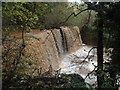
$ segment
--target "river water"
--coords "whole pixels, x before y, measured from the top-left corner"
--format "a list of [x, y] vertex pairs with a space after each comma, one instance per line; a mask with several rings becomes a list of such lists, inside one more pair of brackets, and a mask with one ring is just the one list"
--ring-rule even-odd
[[90, 51], [92, 52], [90, 52], [88, 57], [88, 53], [92, 47], [93, 46], [83, 45], [80, 49], [75, 52], [69, 54], [64, 56], [59, 67], [61, 68], [61, 73], [72, 74], [70, 73], [75, 73], [79, 74], [84, 78], [86, 83], [88, 83], [92, 85], [95, 84], [95, 83], [97, 79], [97, 78], [94, 74], [89, 77], [91, 78], [87, 77], [87, 78], [85, 77], [89, 74], [88, 73], [92, 72], [95, 68], [96, 65], [97, 67], [97, 59], [96, 50], [95, 48]]
[[[88, 73], [89, 73], [95, 70], [95, 66], [97, 66], [97, 50], [96, 48], [92, 49], [92, 46], [84, 45], [83, 45], [80, 49], [75, 52], [65, 55], [62, 59], [59, 67], [61, 68], [61, 73], [64, 73], [69, 74], [76, 73], [82, 76], [85, 80], [85, 82], [90, 84], [93, 85], [96, 83], [97, 79], [97, 78], [94, 74], [94, 73], [89, 75], [89, 76], [88, 78]], [[88, 53], [91, 49], [91, 51], [88, 56]], [[109, 57], [106, 57], [104, 54], [104, 58], [107, 58]]]
[[[94, 87], [96, 87], [97, 83], [97, 77], [93, 71], [97, 70], [96, 69], [95, 67], [97, 66], [97, 50], [96, 48], [92, 49], [93, 48], [92, 46], [84, 45], [80, 48], [80, 49], [75, 52], [73, 52], [64, 56], [62, 59], [61, 63], [59, 67], [61, 68], [61, 73], [71, 74], [74, 73], [81, 75], [84, 80], [85, 78], [85, 82], [90, 84]], [[108, 55], [109, 54], [104, 52], [104, 57], [103, 55], [104, 61], [105, 62], [109, 62], [109, 60], [111, 60], [110, 56], [111, 56], [110, 54]], [[119, 85], [120, 84], [119, 80], [120, 82], [120, 78], [118, 78], [117, 84]], [[110, 48], [111, 51], [114, 49]], [[89, 52], [90, 50], [92, 52]], [[116, 76], [118, 77], [120, 77], [120, 76]], [[120, 86], [119, 89], [120, 90]], [[89, 56], [88, 54], [89, 53]], [[90, 73], [91, 72], [93, 73]]]

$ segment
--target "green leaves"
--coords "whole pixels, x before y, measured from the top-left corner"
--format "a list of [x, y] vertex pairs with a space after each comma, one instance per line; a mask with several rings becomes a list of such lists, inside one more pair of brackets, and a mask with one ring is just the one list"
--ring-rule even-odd
[[41, 39], [33, 36], [28, 36], [31, 38], [38, 40], [39, 40]]
[[25, 46], [30, 45], [28, 43], [24, 43]]
[[39, 23], [41, 22], [37, 20], [41, 20], [38, 18], [41, 16], [43, 17], [44, 14], [43, 14], [47, 8], [47, 4], [46, 6], [44, 3], [28, 2], [4, 2], [2, 6], [3, 18], [3, 27], [7, 25], [10, 26], [10, 25], [14, 26], [17, 25], [17, 27], [21, 28], [20, 26], [22, 25], [24, 27], [29, 27], [31, 28], [36, 26], [36, 22], [38, 26], [38, 22]]

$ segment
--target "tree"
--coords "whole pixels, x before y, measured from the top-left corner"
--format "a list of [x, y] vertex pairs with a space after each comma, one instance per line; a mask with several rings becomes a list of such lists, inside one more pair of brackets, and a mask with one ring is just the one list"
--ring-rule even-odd
[[[114, 31], [114, 39], [116, 39], [115, 42], [116, 46], [117, 45], [115, 49], [114, 47], [112, 58], [113, 65], [115, 65], [113, 64], [117, 65], [117, 63], [116, 64], [114, 63], [119, 61], [116, 61], [119, 59], [117, 59], [119, 56], [118, 52], [119, 53], [118, 49], [119, 47], [120, 42], [119, 44], [119, 38], [118, 40], [119, 34], [118, 35], [119, 31], [119, 23], [118, 25], [119, 20], [119, 18], [118, 20], [120, 14], [116, 14], [116, 12], [114, 11], [118, 10], [114, 7], [117, 7], [118, 8], [119, 3], [115, 4], [117, 3], [101, 3], [101, 2], [99, 3], [95, 2], [91, 3], [89, 2], [85, 2], [88, 6], [88, 8], [81, 10], [80, 10], [77, 14], [73, 12], [65, 21], [69, 19], [72, 15], [76, 16], [83, 12], [87, 10], [95, 10], [93, 11], [97, 12], [97, 29], [98, 35], [97, 48], [98, 64], [98, 69], [97, 71], [98, 75], [97, 73], [98, 86], [99, 88], [103, 86], [104, 82], [104, 75], [106, 74], [100, 74], [104, 71], [103, 66], [103, 60], [104, 62], [103, 57], [103, 32], [105, 32], [105, 29], [113, 31], [110, 29], [113, 29], [113, 24], [110, 28], [110, 25], [112, 24], [108, 24], [108, 26], [105, 26], [105, 23], [111, 23], [110, 17], [108, 21], [107, 19], [107, 22], [105, 20], [106, 17], [110, 15], [112, 15], [113, 12], [115, 12], [114, 14], [115, 14], [114, 18], [111, 19], [113, 19], [112, 22], [115, 21], [114, 23], [116, 23], [115, 27], [114, 28], [118, 29], [116, 30], [118, 31]], [[112, 71], [111, 75], [114, 80], [114, 77], [116, 77], [116, 72], [113, 76], [112, 72], [113, 73]], [[109, 71], [105, 73], [110, 73], [110, 71]], [[114, 84], [116, 83], [114, 82], [113, 82]], [[114, 85], [113, 86], [114, 88]]]
[[120, 6], [120, 2], [116, 3], [106, 3], [106, 12], [105, 16], [104, 16], [106, 20], [105, 21], [105, 25], [104, 25], [106, 29], [110, 32], [111, 32], [110, 34], [112, 38], [112, 40], [108, 43], [110, 44], [112, 44], [108, 46], [113, 48], [112, 54], [111, 52], [112, 56], [111, 55], [112, 61], [110, 63], [109, 70], [108, 68], [110, 75], [110, 77], [113, 79], [112, 84], [113, 87], [118, 87], [116, 82], [118, 81], [117, 74], [119, 77], [120, 73], [120, 66], [119, 68], [120, 64], [119, 60], [120, 56], [120, 53], [119, 55], [120, 51], [120, 40], [119, 36], [120, 30], [120, 21], [119, 23], [120, 19], [120, 8], [119, 10]]

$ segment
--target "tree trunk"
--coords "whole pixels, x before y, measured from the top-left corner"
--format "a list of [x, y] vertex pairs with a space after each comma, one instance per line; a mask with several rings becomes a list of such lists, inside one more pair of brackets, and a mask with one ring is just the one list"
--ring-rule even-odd
[[[98, 35], [97, 48], [97, 53], [98, 67], [98, 71], [101, 70], [103, 70], [103, 19], [101, 18], [102, 16], [102, 12], [98, 12], [98, 19], [99, 17], [98, 22]], [[97, 78], [98, 88], [102, 85], [104, 80], [103, 77], [101, 77], [97, 75]], [[98, 72], [98, 74], [99, 74], [99, 73]]]

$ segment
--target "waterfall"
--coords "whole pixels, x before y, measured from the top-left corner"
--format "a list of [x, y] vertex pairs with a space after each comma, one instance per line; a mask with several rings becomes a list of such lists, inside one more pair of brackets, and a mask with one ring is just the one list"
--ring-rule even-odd
[[63, 30], [60, 28], [60, 32], [62, 40], [62, 47], [65, 54], [68, 50], [67, 45], [66, 36]]
[[[81, 37], [80, 35], [80, 31], [78, 27], [77, 26], [73, 27], [69, 27], [63, 26], [65, 27], [61, 27], [58, 29], [47, 30], [41, 31], [38, 30], [34, 31], [34, 30], [31, 32], [25, 35], [25, 36], [31, 40], [25, 42], [28, 43], [28, 44], [25, 49], [25, 55], [26, 59], [31, 61], [36, 62], [36, 64], [32, 66], [37, 68], [40, 67], [44, 68], [43, 69], [43, 72], [48, 69], [49, 65], [51, 65], [54, 70], [58, 68], [59, 68], [59, 62], [63, 59], [61, 59], [65, 54], [73, 52], [77, 50], [81, 47], [82, 43]], [[33, 38], [29, 38], [29, 36], [33, 36], [39, 38], [39, 40]]]
[[58, 54], [58, 56], [60, 56], [60, 52], [57, 41], [55, 34], [51, 31], [52, 34], [54, 39], [55, 44]]

